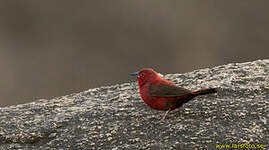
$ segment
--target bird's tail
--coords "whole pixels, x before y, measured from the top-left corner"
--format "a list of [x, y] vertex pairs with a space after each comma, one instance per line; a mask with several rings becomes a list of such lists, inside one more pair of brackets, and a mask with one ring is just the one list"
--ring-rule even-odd
[[194, 96], [203, 95], [215, 93], [217, 93], [217, 89], [215, 88], [210, 88], [206, 89], [203, 89], [196, 91], [192, 93]]
[[200, 95], [204, 95], [208, 94], [217, 93], [217, 89], [215, 88], [210, 88], [206, 89], [202, 89], [191, 93], [187, 95], [189, 97], [180, 101], [180, 105], [178, 106], [182, 106], [183, 104], [188, 102], [195, 97]]

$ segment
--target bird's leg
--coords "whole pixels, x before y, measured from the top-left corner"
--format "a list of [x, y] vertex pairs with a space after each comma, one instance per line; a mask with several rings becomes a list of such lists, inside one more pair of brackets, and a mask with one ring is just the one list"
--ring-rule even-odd
[[169, 110], [167, 110], [165, 114], [161, 120], [161, 121], [165, 119], [167, 115], [171, 110], [170, 108]]

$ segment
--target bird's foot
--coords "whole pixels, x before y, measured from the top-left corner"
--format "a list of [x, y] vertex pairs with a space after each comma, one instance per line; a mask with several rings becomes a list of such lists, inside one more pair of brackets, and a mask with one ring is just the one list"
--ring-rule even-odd
[[167, 110], [165, 114], [160, 121], [163, 121], [171, 110], [170, 108], [169, 110]]

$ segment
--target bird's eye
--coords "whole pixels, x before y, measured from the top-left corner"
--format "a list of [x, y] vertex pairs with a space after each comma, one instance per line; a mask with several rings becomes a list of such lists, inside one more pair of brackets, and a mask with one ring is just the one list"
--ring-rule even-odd
[[144, 73], [141, 73], [141, 76], [144, 76]]

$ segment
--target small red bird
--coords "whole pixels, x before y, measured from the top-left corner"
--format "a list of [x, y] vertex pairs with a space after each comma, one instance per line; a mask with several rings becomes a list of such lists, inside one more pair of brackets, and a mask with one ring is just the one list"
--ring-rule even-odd
[[144, 69], [138, 72], [135, 72], [130, 75], [136, 76], [138, 80], [139, 90], [140, 95], [143, 100], [150, 108], [158, 110], [167, 111], [163, 118], [164, 120], [166, 116], [170, 111], [180, 107], [185, 103], [189, 102], [192, 99], [197, 96], [202, 95], [208, 94], [215, 93], [217, 92], [215, 88], [204, 89], [196, 91], [193, 92], [187, 89], [176, 86], [173, 82], [164, 79], [159, 76], [157, 72], [150, 68], [146, 69]]

